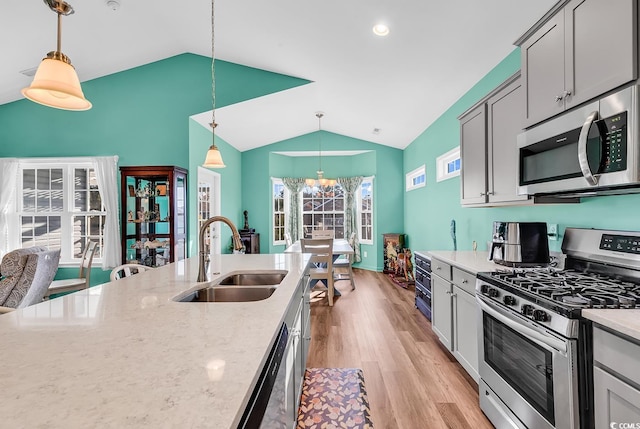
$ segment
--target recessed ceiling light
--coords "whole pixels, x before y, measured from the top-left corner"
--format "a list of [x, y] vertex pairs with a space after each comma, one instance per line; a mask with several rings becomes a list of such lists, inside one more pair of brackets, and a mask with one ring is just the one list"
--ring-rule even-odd
[[385, 36], [389, 34], [389, 27], [384, 24], [380, 23], [373, 26], [373, 33], [379, 36]]

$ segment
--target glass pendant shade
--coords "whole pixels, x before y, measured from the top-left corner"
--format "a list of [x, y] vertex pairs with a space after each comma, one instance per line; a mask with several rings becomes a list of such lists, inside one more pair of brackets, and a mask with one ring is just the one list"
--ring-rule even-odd
[[227, 166], [224, 163], [220, 152], [215, 144], [209, 147], [203, 167], [210, 168], [223, 168]]
[[310, 178], [306, 178], [308, 179], [305, 179], [305, 184], [310, 187], [313, 187], [315, 184], [315, 179]]
[[34, 102], [50, 107], [67, 110], [82, 111], [90, 109], [93, 105], [85, 98], [81, 88], [79, 79], [74, 68], [71, 64], [59, 59], [51, 58], [51, 52], [48, 57], [43, 60], [37, 70], [32, 83], [29, 87], [22, 89], [22, 94], [28, 99]]

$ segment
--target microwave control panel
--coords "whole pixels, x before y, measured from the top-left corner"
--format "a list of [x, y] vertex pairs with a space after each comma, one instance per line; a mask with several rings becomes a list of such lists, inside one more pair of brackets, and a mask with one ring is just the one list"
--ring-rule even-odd
[[601, 240], [599, 248], [603, 250], [608, 250], [625, 253], [640, 255], [640, 236], [613, 235], [609, 234], [602, 234]]
[[601, 164], [598, 173], [607, 173], [626, 170], [627, 166], [626, 158], [627, 152], [627, 113], [626, 111], [619, 114], [597, 121], [602, 140], [602, 151]]

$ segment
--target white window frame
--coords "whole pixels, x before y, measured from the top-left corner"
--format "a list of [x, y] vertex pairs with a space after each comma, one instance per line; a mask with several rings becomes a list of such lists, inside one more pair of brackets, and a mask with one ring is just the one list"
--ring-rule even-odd
[[406, 192], [426, 186], [426, 168], [424, 163], [423, 165], [406, 174]]
[[273, 245], [286, 245], [285, 240], [276, 240], [276, 236], [275, 231], [276, 227], [275, 222], [275, 215], [281, 212], [276, 212], [275, 207], [275, 196], [274, 189], [275, 185], [282, 185], [284, 189], [284, 222], [285, 234], [287, 231], [287, 225], [289, 217], [289, 191], [286, 186], [285, 187], [282, 178], [271, 178], [271, 227], [272, 241]]
[[[102, 211], [88, 211], [84, 212], [74, 211], [74, 169], [79, 168], [96, 170], [93, 162], [87, 159], [69, 158], [55, 158], [35, 159], [20, 159], [18, 168], [17, 187], [14, 204], [16, 215], [9, 218], [9, 228], [10, 232], [9, 241], [12, 248], [22, 248], [22, 230], [21, 219], [22, 215], [31, 216], [35, 213], [23, 211], [23, 170], [28, 169], [63, 169], [63, 211], [54, 213], [61, 216], [61, 252], [60, 265], [76, 265], [81, 261], [81, 257], [74, 258], [73, 251], [74, 236], [73, 231], [73, 216], [84, 215], [90, 216], [99, 215], [109, 216], [104, 209], [104, 202]], [[96, 253], [93, 264], [101, 264], [102, 258]], [[104, 241], [104, 235], [99, 235], [99, 243], [102, 248]]]
[[[303, 233], [301, 239], [306, 235], [309, 239], [311, 237], [311, 233], [318, 225], [305, 225], [304, 220], [306, 214], [317, 215], [321, 213], [323, 214], [332, 215], [342, 214], [343, 218], [343, 222], [342, 229], [344, 234], [345, 227], [344, 222], [346, 220], [346, 216], [344, 204], [346, 203], [346, 199], [344, 195], [344, 189], [338, 182], [327, 185], [336, 188], [334, 187], [339, 186], [343, 193], [343, 210], [341, 211], [335, 210], [335, 204], [334, 206], [334, 210], [329, 210], [320, 212], [314, 211], [304, 211], [304, 189], [301, 191], [300, 196], [301, 207], [300, 211], [302, 219]], [[323, 229], [330, 229], [335, 231], [335, 224], [333, 228], [327, 228], [327, 225], [322, 225]], [[305, 185], [305, 188], [314, 188], [318, 186], [317, 184], [313, 186]]]
[[[364, 244], [373, 245], [375, 235], [374, 228], [375, 224], [374, 217], [375, 191], [374, 184], [374, 176], [371, 176], [363, 178], [362, 184], [369, 183], [371, 183], [371, 209], [365, 211], [362, 207], [362, 185], [359, 188], [357, 192], [358, 216], [357, 220], [359, 243]], [[371, 213], [371, 239], [364, 239], [361, 234], [362, 230], [362, 220], [365, 213]]]
[[[436, 180], [438, 182], [459, 176], [462, 168], [460, 152], [460, 146], [458, 146], [453, 149], [445, 153], [437, 158], [436, 163], [437, 172], [437, 176]], [[447, 166], [452, 162], [456, 162], [454, 161], [459, 160], [459, 168], [451, 172], [447, 172]]]

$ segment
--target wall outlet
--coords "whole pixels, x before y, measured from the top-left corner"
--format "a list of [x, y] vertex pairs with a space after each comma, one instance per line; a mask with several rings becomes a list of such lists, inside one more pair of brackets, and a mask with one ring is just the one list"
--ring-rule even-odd
[[363, 251], [363, 255], [366, 259], [367, 255], [367, 251], [365, 251], [367, 250]]
[[547, 232], [549, 239], [553, 241], [557, 241], [559, 236], [558, 228], [558, 224], [547, 224]]

